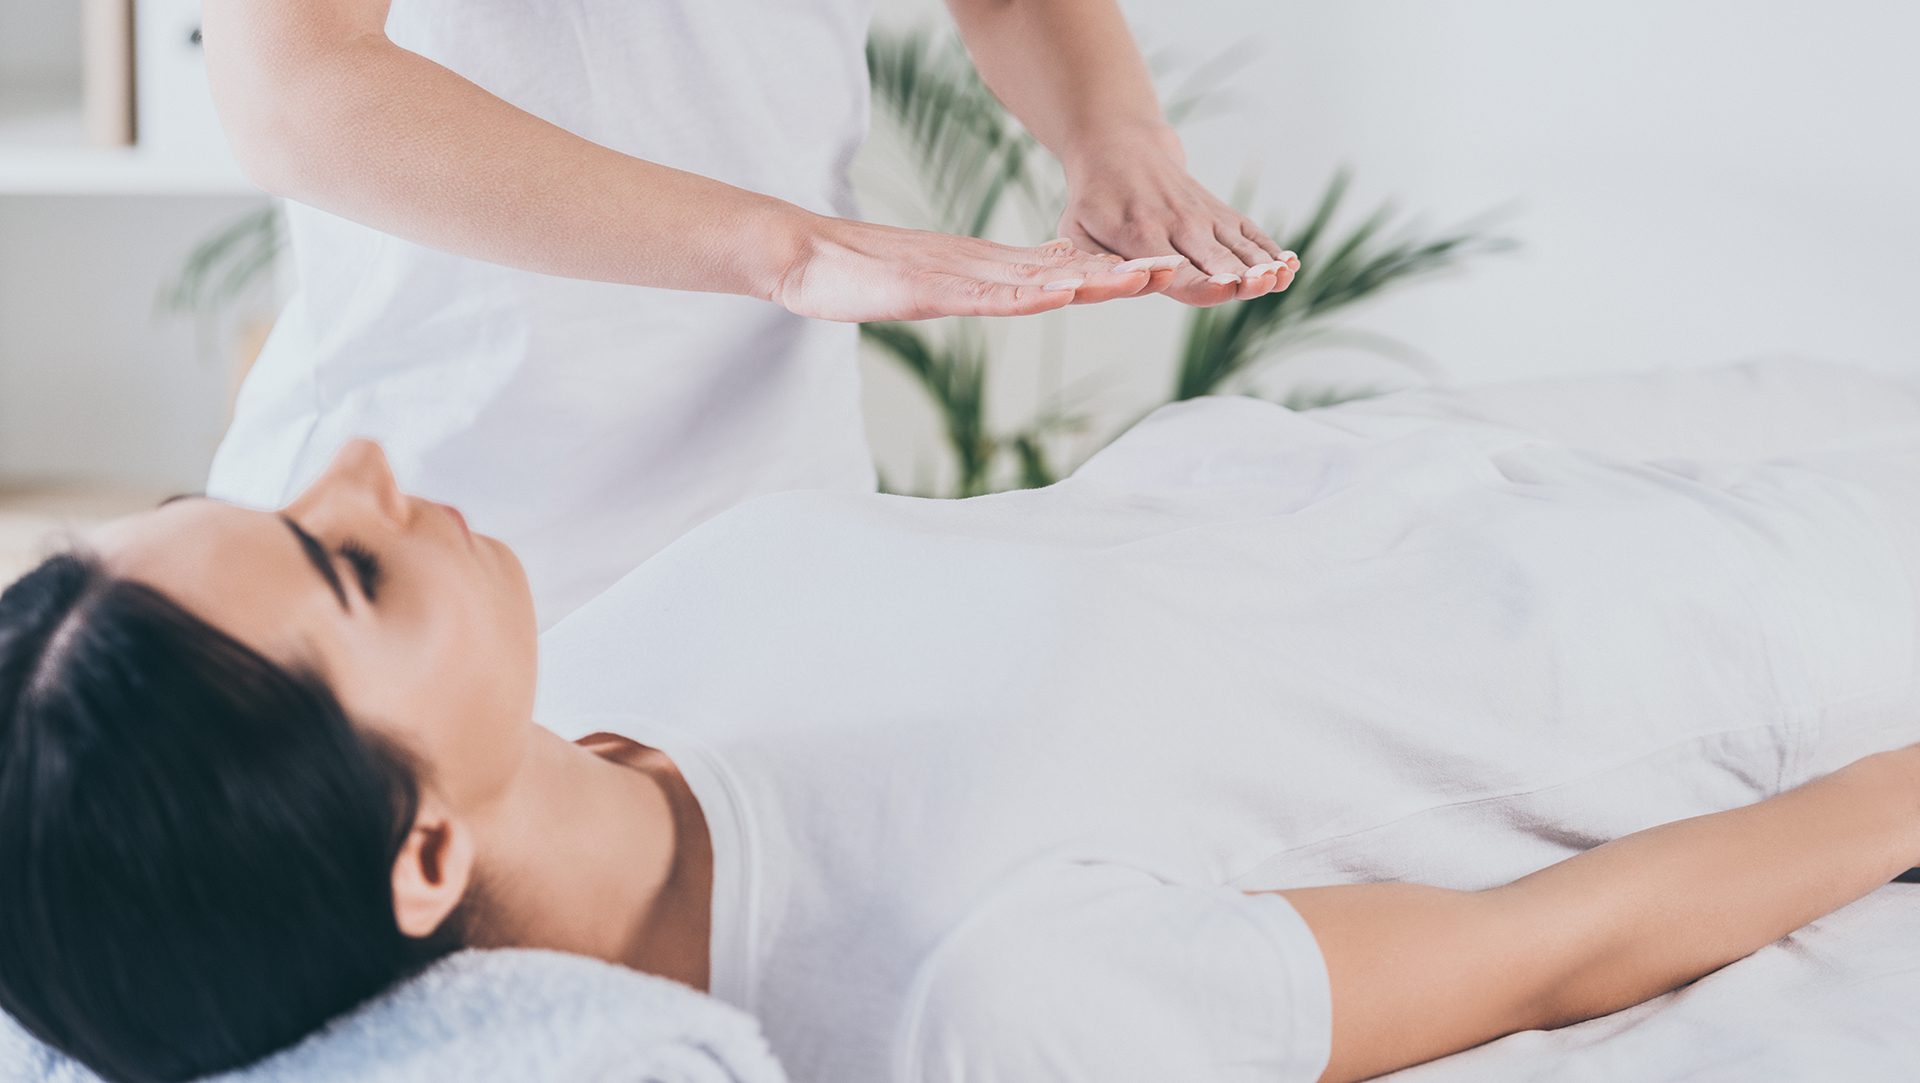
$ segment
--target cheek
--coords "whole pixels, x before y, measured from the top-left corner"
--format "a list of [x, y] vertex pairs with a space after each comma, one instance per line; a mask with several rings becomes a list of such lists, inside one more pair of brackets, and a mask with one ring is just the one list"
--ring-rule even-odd
[[369, 718], [377, 719], [426, 762], [444, 796], [458, 806], [475, 807], [504, 789], [517, 771], [532, 727], [533, 671], [531, 632], [500, 627], [484, 606], [441, 604], [409, 621], [393, 614], [375, 646], [384, 675], [381, 688], [370, 697], [385, 701]]
[[518, 768], [531, 726], [533, 677], [530, 666], [521, 658], [517, 637], [488, 633], [484, 622], [476, 620], [448, 631], [431, 667], [436, 674], [435, 741], [446, 760], [459, 774], [474, 797], [481, 799], [507, 785]]

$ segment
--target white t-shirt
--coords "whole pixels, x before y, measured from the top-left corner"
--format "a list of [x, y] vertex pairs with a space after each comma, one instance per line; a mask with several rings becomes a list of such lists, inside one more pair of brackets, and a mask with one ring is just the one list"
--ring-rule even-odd
[[[800, 319], [771, 304], [738, 297], [655, 290], [543, 276], [428, 249], [296, 203], [288, 207], [299, 287], [240, 396], [235, 422], [215, 461], [208, 491], [224, 498], [277, 507], [312, 479], [348, 437], [379, 438], [408, 490], [463, 507], [477, 529], [511, 541], [528, 567], [543, 624], [556, 620], [699, 521], [753, 494], [800, 488], [873, 489], [874, 475], [863, 431], [853, 326]], [[846, 169], [867, 128], [865, 44], [871, 0], [599, 0], [553, 5], [514, 0], [395, 0], [390, 36], [519, 107], [610, 148], [839, 215], [852, 212]]]
[[[1406, 400], [1300, 416], [1253, 400], [1210, 400], [1163, 409], [1060, 486], [959, 502], [813, 492], [761, 497], [675, 543], [543, 639], [541, 720], [569, 737], [606, 729], [663, 749], [679, 763], [705, 808], [716, 850], [712, 991], [758, 1016], [797, 1080], [999, 1083], [1315, 1079], [1329, 1056], [1329, 983], [1312, 934], [1282, 897], [1247, 891], [1393, 878], [1466, 888], [1499, 884], [1619, 834], [1756, 799], [1802, 779], [1834, 750], [1920, 739], [1914, 696], [1916, 537], [1900, 538], [1876, 496], [1839, 472], [1795, 466], [1644, 461], [1571, 449], [1503, 425], [1434, 418], [1451, 399]], [[1904, 451], [1857, 462], [1920, 462], [1920, 393], [1906, 400]]]

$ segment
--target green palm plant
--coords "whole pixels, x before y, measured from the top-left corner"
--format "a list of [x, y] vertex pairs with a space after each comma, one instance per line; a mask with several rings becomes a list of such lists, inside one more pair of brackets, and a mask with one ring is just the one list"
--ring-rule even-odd
[[943, 232], [982, 236], [1007, 194], [1021, 195], [1030, 206], [1041, 198], [1034, 162], [1041, 151], [1036, 141], [1015, 123], [982, 84], [963, 50], [931, 34], [876, 34], [869, 39], [867, 57], [873, 93], [916, 156], [919, 176], [935, 210], [930, 227]]
[[160, 293], [159, 304], [164, 311], [198, 315], [207, 320], [242, 297], [264, 275], [270, 272], [287, 241], [278, 208], [269, 204], [243, 214], [200, 241], [189, 254], [181, 268]]
[[[1268, 231], [1302, 258], [1303, 272], [1288, 291], [1190, 313], [1166, 402], [1251, 388], [1251, 382], [1285, 351], [1329, 335], [1329, 315], [1510, 244], [1476, 224], [1428, 236], [1384, 206], [1341, 233], [1336, 226], [1350, 190], [1350, 176], [1335, 174], [1300, 229]], [[917, 31], [875, 33], [868, 46], [868, 60], [880, 116], [893, 127], [916, 166], [932, 210], [928, 228], [983, 236], [1011, 198], [1040, 223], [1059, 200], [1037, 143], [1008, 117], [952, 37]], [[929, 324], [870, 324], [863, 327], [864, 340], [910, 372], [933, 401], [957, 470], [951, 496], [971, 496], [998, 488], [1042, 486], [1064, 475], [1053, 449], [1055, 435], [1085, 427], [1085, 418], [1056, 409], [997, 435], [986, 414], [991, 367], [976, 320], [952, 319]], [[1367, 395], [1367, 391], [1308, 388], [1283, 400], [1302, 409]], [[1177, 120], [1194, 114], [1210, 103], [1208, 90], [1190, 88], [1174, 93], [1167, 112]]]
[[1327, 315], [1459, 263], [1467, 257], [1508, 247], [1509, 243], [1470, 226], [1425, 238], [1406, 226], [1396, 227], [1393, 209], [1381, 207], [1342, 237], [1328, 236], [1349, 191], [1350, 176], [1342, 171], [1331, 180], [1306, 223], [1296, 232], [1270, 231], [1302, 259], [1302, 274], [1288, 290], [1247, 301], [1194, 311], [1190, 316], [1172, 390], [1173, 401], [1229, 391], [1285, 347], [1299, 345], [1323, 328], [1319, 322]]

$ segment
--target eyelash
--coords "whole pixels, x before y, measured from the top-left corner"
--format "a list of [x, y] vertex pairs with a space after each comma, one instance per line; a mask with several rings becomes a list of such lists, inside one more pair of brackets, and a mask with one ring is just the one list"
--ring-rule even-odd
[[379, 559], [361, 543], [350, 540], [340, 544], [339, 552], [352, 570], [358, 581], [364, 596], [370, 601], [375, 601], [384, 576], [384, 569]]

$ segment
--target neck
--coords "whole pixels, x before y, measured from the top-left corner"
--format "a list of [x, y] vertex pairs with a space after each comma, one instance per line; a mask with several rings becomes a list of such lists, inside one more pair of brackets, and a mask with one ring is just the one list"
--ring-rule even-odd
[[706, 989], [711, 885], [710, 841], [696, 801], [666, 755], [628, 742], [597, 742], [593, 748], [571, 743], [542, 728], [534, 727], [529, 751], [515, 784], [476, 827], [483, 855], [480, 882], [485, 901], [475, 945], [543, 948], [597, 957]]

